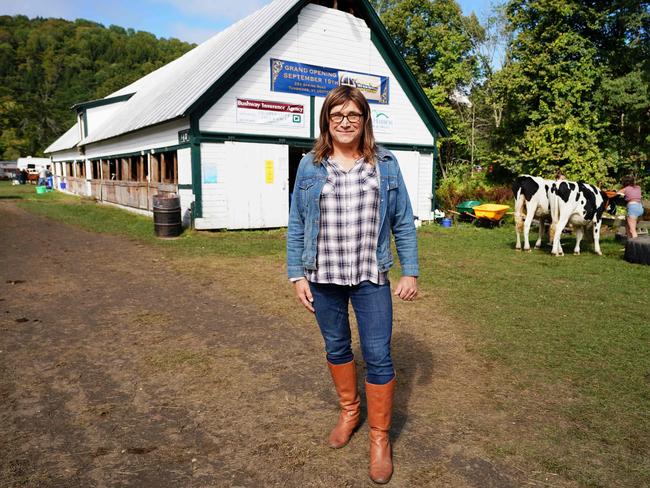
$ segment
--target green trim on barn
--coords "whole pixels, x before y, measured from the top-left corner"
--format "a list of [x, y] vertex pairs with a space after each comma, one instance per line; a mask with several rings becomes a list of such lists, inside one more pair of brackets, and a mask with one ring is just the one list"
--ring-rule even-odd
[[385, 142], [380, 142], [377, 144], [390, 150], [403, 151], [416, 151], [422, 153], [429, 153], [433, 151], [434, 147], [433, 145], [423, 145], [409, 144]]
[[201, 141], [198, 118], [196, 115], [192, 114], [190, 117], [190, 137], [191, 159], [192, 188], [194, 196], [193, 215], [193, 219], [202, 218], [203, 213], [202, 210], [202, 189], [201, 154]]
[[193, 188], [193, 184], [178, 184], [177, 186], [179, 190], [192, 190]]
[[439, 156], [440, 158], [439, 152], [437, 146], [435, 146], [433, 152], [433, 156], [432, 179], [432, 190], [431, 209], [432, 213], [436, 207], [436, 188], [437, 180], [436, 182], [437, 172], [437, 165], [439, 161]]
[[71, 107], [73, 110], [82, 109], [88, 109], [120, 102], [129, 100], [135, 93], [130, 94], [122, 95], [113, 97], [100, 99], [77, 103]]

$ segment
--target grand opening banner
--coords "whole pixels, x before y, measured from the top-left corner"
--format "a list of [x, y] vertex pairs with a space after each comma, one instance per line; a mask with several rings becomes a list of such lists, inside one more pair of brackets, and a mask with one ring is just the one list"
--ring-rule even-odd
[[329, 91], [340, 85], [354, 86], [363, 92], [370, 103], [389, 104], [389, 77], [311, 65], [271, 58], [271, 90], [276, 92], [295, 93], [311, 96], [325, 97]]

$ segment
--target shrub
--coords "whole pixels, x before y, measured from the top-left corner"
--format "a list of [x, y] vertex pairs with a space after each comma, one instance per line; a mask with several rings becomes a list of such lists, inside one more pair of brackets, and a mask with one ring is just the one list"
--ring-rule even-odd
[[501, 184], [494, 184], [490, 182], [488, 173], [485, 169], [478, 167], [472, 168], [469, 163], [458, 163], [449, 170], [445, 178], [441, 180], [436, 191], [436, 198], [439, 207], [445, 209], [454, 209], [460, 202], [468, 200], [479, 200], [483, 202], [510, 204], [513, 197], [512, 192], [509, 186]]

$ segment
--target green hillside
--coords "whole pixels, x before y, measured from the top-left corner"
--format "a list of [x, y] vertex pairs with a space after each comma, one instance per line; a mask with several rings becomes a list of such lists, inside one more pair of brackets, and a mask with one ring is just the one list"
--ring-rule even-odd
[[193, 45], [174, 39], [160, 39], [149, 33], [112, 25], [107, 28], [100, 24], [80, 19], [73, 22], [60, 19], [28, 18], [24, 16], [0, 16], [0, 159], [13, 159], [27, 155], [42, 155], [43, 150], [74, 123], [76, 114], [70, 108], [75, 103], [104, 97], [187, 52]]

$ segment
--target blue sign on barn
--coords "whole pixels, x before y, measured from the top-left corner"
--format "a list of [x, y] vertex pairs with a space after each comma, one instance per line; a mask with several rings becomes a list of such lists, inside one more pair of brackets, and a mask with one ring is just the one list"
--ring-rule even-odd
[[271, 70], [271, 90], [276, 92], [295, 93], [304, 95], [325, 97], [330, 90], [340, 85], [354, 86], [360, 89], [370, 103], [389, 104], [389, 81], [388, 77], [305, 64], [271, 58], [270, 62]]

